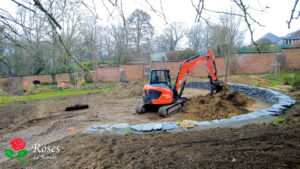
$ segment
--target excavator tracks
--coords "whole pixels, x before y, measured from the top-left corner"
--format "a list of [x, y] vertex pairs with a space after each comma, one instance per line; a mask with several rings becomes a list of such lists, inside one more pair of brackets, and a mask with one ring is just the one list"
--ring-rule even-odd
[[[161, 117], [165, 117], [172, 113], [176, 112], [177, 111], [183, 106], [186, 101], [186, 99], [185, 98], [181, 98], [179, 99], [173, 103], [168, 105], [161, 106], [158, 110], [158, 115]], [[151, 105], [145, 104], [141, 105], [140, 105], [136, 107], [136, 111], [138, 114], [142, 114], [146, 112], [150, 109]]]

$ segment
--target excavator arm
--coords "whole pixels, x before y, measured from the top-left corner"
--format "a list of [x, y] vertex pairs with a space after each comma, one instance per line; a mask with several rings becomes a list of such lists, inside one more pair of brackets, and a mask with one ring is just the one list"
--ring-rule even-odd
[[[174, 95], [177, 99], [178, 97], [180, 98], [184, 89], [186, 82], [188, 74], [193, 67], [199, 63], [206, 60], [207, 62], [208, 69], [209, 75], [212, 79], [212, 82], [215, 83], [218, 81], [217, 71], [215, 63], [215, 57], [213, 52], [212, 49], [208, 50], [208, 51], [206, 56], [202, 56], [198, 55], [192, 57], [182, 62], [182, 63], [180, 66], [178, 74], [174, 85], [172, 90], [173, 90]], [[178, 94], [178, 88], [179, 90], [181, 83], [182, 85], [180, 92]]]

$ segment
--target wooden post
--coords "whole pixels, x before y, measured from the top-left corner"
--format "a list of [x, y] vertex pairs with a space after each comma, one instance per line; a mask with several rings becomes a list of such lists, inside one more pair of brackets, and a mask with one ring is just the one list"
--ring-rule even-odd
[[274, 78], [277, 79], [277, 59], [275, 59], [274, 68]]
[[93, 76], [93, 84], [95, 88], [98, 82], [98, 70], [97, 72], [98, 68], [98, 59], [97, 58], [96, 51], [93, 51], [93, 67], [94, 71]]

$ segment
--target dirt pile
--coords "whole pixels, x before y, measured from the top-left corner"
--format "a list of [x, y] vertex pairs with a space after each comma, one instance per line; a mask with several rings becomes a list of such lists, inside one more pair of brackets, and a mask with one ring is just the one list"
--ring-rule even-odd
[[137, 96], [142, 96], [143, 92], [143, 84], [137, 81], [131, 81], [128, 83], [120, 83], [114, 87], [110, 93], [109, 94], [114, 97], [119, 98], [125, 98]]
[[249, 98], [244, 94], [239, 92], [235, 92], [227, 90], [220, 92], [211, 97], [209, 95], [203, 96], [197, 96], [190, 98], [189, 98], [182, 111], [182, 115], [184, 119], [194, 120], [201, 121], [207, 121], [216, 119], [229, 118], [230, 118], [237, 115], [244, 114], [250, 112], [245, 108], [248, 106], [254, 103], [254, 100], [253, 100]]

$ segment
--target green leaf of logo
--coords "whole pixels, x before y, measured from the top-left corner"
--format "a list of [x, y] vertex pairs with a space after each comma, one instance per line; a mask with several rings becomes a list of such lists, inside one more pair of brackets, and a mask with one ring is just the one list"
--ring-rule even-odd
[[6, 156], [10, 158], [14, 158], [15, 152], [14, 151], [9, 149], [5, 149], [4, 152]]
[[21, 159], [19, 158], [24, 158], [28, 153], [28, 151], [26, 150], [21, 150], [19, 151], [18, 152], [16, 158]]

